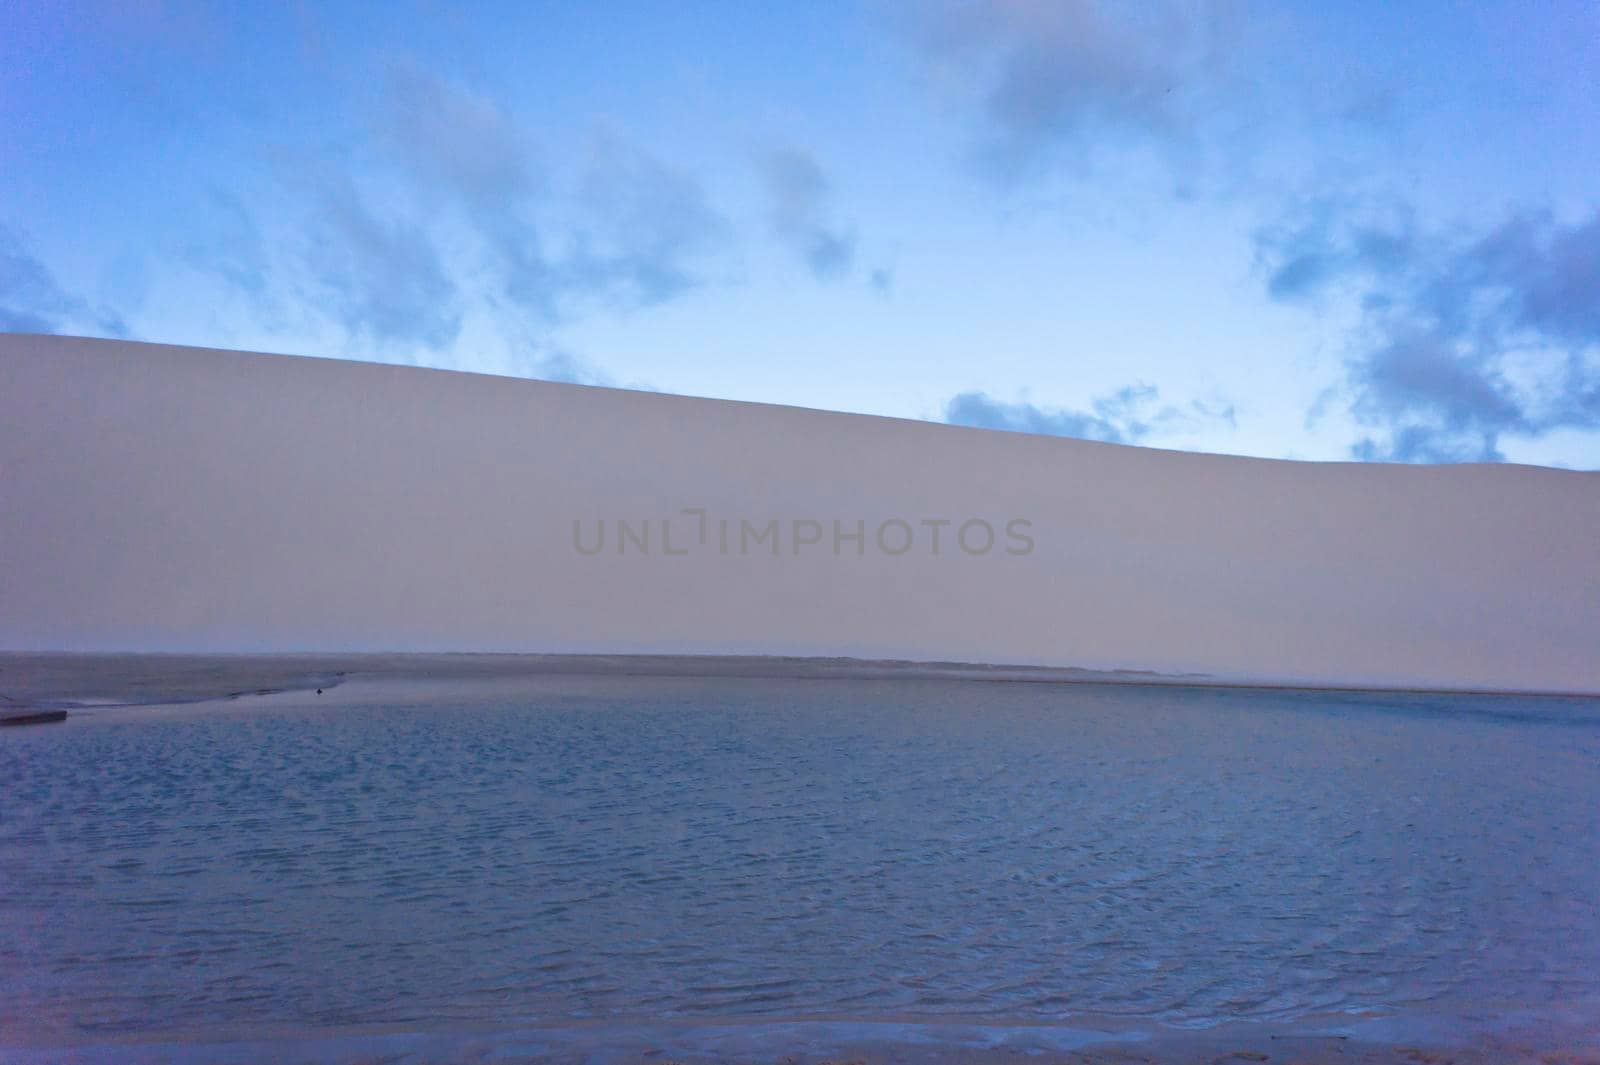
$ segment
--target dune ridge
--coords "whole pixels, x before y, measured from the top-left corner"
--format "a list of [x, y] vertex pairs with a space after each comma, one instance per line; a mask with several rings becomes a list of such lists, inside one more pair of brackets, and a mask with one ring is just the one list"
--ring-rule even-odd
[[[18, 651], [477, 652], [842, 657], [1207, 674], [1234, 681], [1503, 690], [1600, 691], [1600, 474], [1514, 466], [1427, 467], [1298, 462], [1193, 454], [846, 414], [365, 363], [78, 338], [0, 335], [0, 647]], [[777, 523], [780, 541], [722, 551], [719, 522], [734, 530]], [[615, 532], [601, 551], [582, 538], [604, 524]]]

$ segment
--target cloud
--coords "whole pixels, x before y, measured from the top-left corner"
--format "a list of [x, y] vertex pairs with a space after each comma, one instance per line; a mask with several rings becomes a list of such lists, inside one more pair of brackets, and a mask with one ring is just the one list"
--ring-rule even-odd
[[1268, 296], [1282, 302], [1312, 301], [1349, 277], [1390, 278], [1407, 268], [1419, 250], [1414, 216], [1403, 203], [1357, 209], [1351, 203], [1320, 200], [1300, 206], [1293, 216], [1257, 230], [1255, 237], [1257, 267], [1265, 274]]
[[401, 218], [380, 217], [345, 175], [328, 175], [322, 182], [313, 218], [314, 238], [305, 248], [306, 263], [327, 298], [324, 304], [353, 337], [365, 337], [377, 344], [416, 343], [436, 351], [451, 345], [460, 331], [462, 316], [458, 290], [431, 239], [420, 226]]
[[1352, 410], [1364, 423], [1392, 426], [1387, 444], [1366, 437], [1354, 446], [1353, 454], [1366, 460], [1385, 459], [1412, 462], [1499, 461], [1498, 438], [1502, 433], [1533, 430], [1509, 382], [1487, 360], [1462, 358], [1450, 340], [1435, 333], [1395, 336], [1385, 345], [1355, 361], [1350, 367], [1354, 388]]
[[596, 306], [630, 309], [663, 303], [702, 284], [701, 259], [718, 244], [728, 227], [694, 178], [610, 134], [596, 136], [571, 196], [559, 196], [535, 160], [530, 138], [512, 118], [487, 98], [432, 76], [411, 65], [399, 64], [392, 73], [385, 137], [404, 173], [425, 190], [457, 207], [485, 250], [498, 295], [526, 313], [551, 323]]
[[200, 207], [209, 224], [204, 238], [190, 240], [183, 248], [183, 257], [194, 268], [218, 274], [231, 285], [252, 296], [265, 295], [270, 275], [270, 264], [263, 236], [250, 212], [236, 195], [214, 187]]
[[464, 328], [461, 343], [472, 348], [475, 356], [471, 369], [476, 372], [551, 381], [616, 387], [613, 379], [601, 369], [580, 355], [552, 341], [534, 326], [496, 323], [491, 336], [483, 323], [473, 323]]
[[486, 264], [495, 279], [496, 294], [533, 317], [553, 322], [559, 316], [560, 288], [557, 269], [549, 260], [542, 235], [531, 220], [534, 194], [546, 191], [546, 183], [533, 158], [530, 140], [510, 117], [487, 98], [429, 74], [410, 61], [391, 65], [384, 105], [378, 119], [376, 138], [401, 176], [426, 195], [461, 214], [469, 228], [476, 233]]
[[597, 138], [580, 189], [581, 228], [574, 228], [571, 252], [560, 265], [559, 283], [573, 298], [591, 298], [622, 307], [646, 307], [664, 302], [703, 284], [699, 267], [705, 256], [721, 243], [730, 226], [710, 204], [701, 185], [689, 175], [611, 136]]
[[1130, 444], [1139, 443], [1154, 434], [1181, 431], [1215, 423], [1236, 424], [1233, 407], [1194, 402], [1183, 408], [1170, 404], [1158, 407], [1159, 394], [1155, 386], [1132, 385], [1091, 401], [1087, 410], [1040, 407], [1028, 402], [1006, 403], [978, 391], [957, 394], [947, 403], [944, 416], [949, 424]]
[[434, 77], [412, 62], [398, 61], [389, 68], [387, 101], [380, 122], [380, 134], [408, 169], [419, 179], [460, 199], [473, 210], [493, 215], [526, 198], [539, 182], [530, 143], [523, 131], [499, 108], [487, 98]]
[[1257, 260], [1270, 296], [1280, 301], [1301, 303], [1343, 298], [1354, 302], [1358, 314], [1341, 393], [1357, 421], [1378, 431], [1354, 443], [1351, 454], [1361, 459], [1421, 462], [1500, 461], [1503, 436], [1535, 438], [1560, 428], [1600, 429], [1600, 215], [1566, 224], [1543, 212], [1516, 212], [1486, 232], [1423, 229], [1408, 210], [1321, 201], [1300, 208], [1295, 217], [1256, 233]]
[[939, 82], [975, 104], [979, 123], [979, 157], [997, 177], [1014, 181], [1062, 160], [1085, 166], [1096, 150], [1111, 145], [1170, 146], [1193, 140], [1233, 48], [1236, 26], [1231, 4], [1162, 2], [1131, 4], [1102, 0], [944, 0], [915, 8], [912, 37]]
[[[289, 205], [273, 212], [301, 220], [291, 234], [267, 234], [254, 224], [251, 204], [223, 197], [215, 205], [228, 223], [217, 243], [192, 246], [187, 257], [247, 296], [262, 319], [281, 323], [296, 310], [337, 327], [349, 338], [394, 358], [448, 352], [470, 339], [476, 351], [485, 342], [503, 347], [501, 363], [542, 371], [540, 359], [523, 353], [550, 350], [552, 332], [568, 321], [604, 310], [632, 310], [664, 303], [700, 286], [729, 227], [693, 176], [612, 135], [597, 135], [588, 154], [556, 173], [547, 173], [524, 126], [488, 96], [434, 76], [412, 62], [391, 63], [368, 121], [343, 148], [336, 163], [294, 158], [278, 169]], [[496, 356], [474, 354], [474, 363], [496, 363]], [[564, 375], [559, 359], [550, 373]]]
[[759, 163], [770, 206], [769, 222], [773, 234], [802, 261], [816, 279], [822, 281], [833, 280], [849, 272], [854, 261], [856, 240], [854, 231], [828, 222], [826, 209], [831, 185], [816, 160], [805, 153], [790, 148], [769, 152]]
[[1600, 342], [1600, 209], [1587, 221], [1565, 226], [1555, 223], [1548, 214], [1523, 214], [1510, 219], [1474, 248], [1475, 267], [1486, 282], [1500, 285], [1509, 297], [1505, 310], [1515, 324], [1570, 345], [1594, 345]]
[[118, 337], [127, 335], [126, 327], [117, 315], [90, 306], [85, 300], [62, 289], [48, 268], [32, 253], [24, 235], [0, 223], [0, 332], [51, 333], [78, 331]]
[[551, 381], [616, 387], [611, 378], [584, 359], [564, 350], [558, 350], [541, 357], [532, 376]]

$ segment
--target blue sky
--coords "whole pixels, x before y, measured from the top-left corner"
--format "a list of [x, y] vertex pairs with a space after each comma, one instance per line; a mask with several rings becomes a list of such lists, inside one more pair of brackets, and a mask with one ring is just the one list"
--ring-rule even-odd
[[1600, 469], [1600, 9], [1589, 3], [1098, 3], [1070, 0], [898, 3], [312, 4], [19, 2], [0, 10], [0, 330], [71, 333], [407, 363], [938, 420], [1189, 449], [1299, 458], [1440, 461], [1492, 459]]

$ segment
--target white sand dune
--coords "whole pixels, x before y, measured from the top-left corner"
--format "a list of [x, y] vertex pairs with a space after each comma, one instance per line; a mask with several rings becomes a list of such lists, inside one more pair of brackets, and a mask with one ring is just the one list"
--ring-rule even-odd
[[[371, 364], [73, 338], [0, 335], [0, 647], [21, 650], [432, 650], [843, 655], [1127, 668], [1303, 682], [1600, 691], [1600, 475], [1529, 467], [1320, 464], [1199, 455], [835, 413]], [[979, 518], [996, 534], [988, 552], [963, 551], [958, 527]], [[619, 555], [615, 521], [650, 527], [647, 554], [631, 539]], [[741, 521], [760, 532], [775, 520], [778, 541], [740, 546]], [[947, 520], [937, 555], [925, 520]], [[970, 524], [966, 547], [982, 547], [984, 525]]]

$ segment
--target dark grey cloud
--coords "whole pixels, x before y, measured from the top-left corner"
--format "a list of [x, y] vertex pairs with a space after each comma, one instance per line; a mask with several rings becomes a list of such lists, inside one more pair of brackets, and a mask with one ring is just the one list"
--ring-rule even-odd
[[1424, 462], [1501, 461], [1503, 436], [1537, 437], [1560, 428], [1600, 429], [1600, 211], [1583, 221], [1563, 222], [1544, 212], [1517, 212], [1487, 231], [1425, 231], [1408, 211], [1323, 201], [1304, 206], [1288, 221], [1262, 229], [1256, 236], [1258, 262], [1269, 294], [1280, 301], [1317, 301], [1339, 296], [1353, 300], [1359, 314], [1341, 392], [1356, 420], [1377, 431], [1352, 445], [1352, 454], [1362, 459]]
[[1474, 249], [1474, 268], [1486, 283], [1500, 286], [1507, 296], [1506, 312], [1514, 324], [1570, 345], [1591, 346], [1600, 343], [1600, 209], [1584, 222], [1563, 226], [1546, 214], [1522, 214], [1505, 222]]
[[91, 306], [86, 300], [64, 290], [47, 267], [32, 252], [22, 233], [0, 223], [0, 332], [47, 333], [84, 332], [115, 337], [127, 336], [126, 326], [117, 315]]
[[1141, 384], [1126, 387], [1093, 400], [1087, 410], [1042, 407], [1026, 402], [1003, 402], [977, 391], [958, 394], [947, 403], [943, 417], [951, 424], [1129, 444], [1140, 443], [1153, 434], [1190, 429], [1209, 424], [1236, 424], [1233, 407], [1194, 402], [1184, 407], [1159, 403], [1159, 392], [1155, 387]]
[[759, 163], [769, 202], [769, 222], [773, 234], [794, 252], [818, 281], [833, 280], [849, 272], [855, 257], [856, 237], [852, 230], [829, 221], [827, 203], [831, 193], [830, 183], [817, 161], [808, 154], [794, 149], [779, 149], [768, 153]]
[[1417, 462], [1496, 461], [1502, 459], [1497, 440], [1502, 433], [1535, 431], [1511, 385], [1489, 360], [1464, 358], [1448, 338], [1435, 333], [1392, 336], [1388, 343], [1353, 362], [1350, 368], [1353, 386], [1352, 410], [1361, 422], [1390, 427], [1387, 441], [1364, 438], [1353, 447], [1353, 454], [1363, 459]]
[[979, 122], [979, 153], [997, 176], [1013, 180], [1059, 160], [1085, 164], [1097, 148], [1116, 144], [1172, 145], [1192, 141], [1208, 107], [1206, 101], [1219, 82], [1237, 34], [1237, 19], [1231, 3], [1154, 2], [1133, 4], [1101, 0], [944, 0], [914, 7], [913, 37], [940, 83], [976, 100]]

